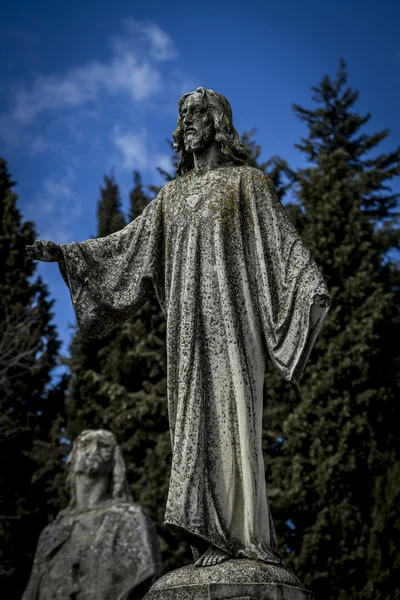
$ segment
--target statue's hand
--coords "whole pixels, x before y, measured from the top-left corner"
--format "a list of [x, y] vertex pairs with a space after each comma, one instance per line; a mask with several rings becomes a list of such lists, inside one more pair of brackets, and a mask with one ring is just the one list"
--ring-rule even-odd
[[328, 297], [325, 295], [317, 294], [314, 299], [314, 303], [318, 305], [318, 306], [322, 308], [326, 308], [329, 307], [330, 302]]
[[60, 246], [50, 241], [36, 240], [33, 245], [26, 246], [26, 251], [29, 257], [35, 260], [38, 260], [46, 262], [54, 262], [63, 261], [63, 254]]
[[325, 295], [317, 294], [314, 298], [313, 304], [312, 304], [310, 312], [310, 326], [313, 327], [316, 325], [320, 318], [321, 313], [320, 308], [329, 308], [329, 298]]

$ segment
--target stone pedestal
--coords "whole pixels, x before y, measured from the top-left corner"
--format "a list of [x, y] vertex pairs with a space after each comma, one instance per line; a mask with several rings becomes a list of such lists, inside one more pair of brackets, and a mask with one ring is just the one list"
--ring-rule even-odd
[[314, 600], [314, 595], [302, 587], [299, 581], [292, 573], [282, 566], [271, 565], [258, 561], [243, 559], [233, 560], [233, 559], [215, 566], [201, 567], [189, 566], [170, 572], [161, 578], [154, 584], [145, 597], [145, 600]]

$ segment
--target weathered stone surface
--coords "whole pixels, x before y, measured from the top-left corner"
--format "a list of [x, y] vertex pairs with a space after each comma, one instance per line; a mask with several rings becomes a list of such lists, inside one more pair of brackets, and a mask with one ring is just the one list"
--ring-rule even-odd
[[246, 153], [233, 126], [230, 103], [217, 92], [200, 88], [180, 99], [178, 127], [174, 133], [174, 149], [181, 154], [176, 179], [165, 186], [139, 217], [122, 230], [107, 237], [59, 246], [41, 240], [28, 250], [32, 257], [58, 263], [68, 286], [80, 328], [87, 336], [101, 336], [123, 322], [142, 305], [150, 285], [154, 287], [167, 320], [168, 402], [173, 455], [165, 524], [174, 534], [194, 546], [197, 565], [206, 568], [231, 558], [259, 559], [278, 566], [282, 565], [266, 494], [262, 444], [263, 385], [267, 351], [283, 377], [293, 382], [300, 378], [331, 301], [322, 277], [277, 197], [269, 178], [260, 171], [245, 165]]
[[59, 514], [55, 520], [44, 529], [39, 540], [29, 583], [22, 600], [115, 600], [141, 598], [161, 571], [161, 560], [155, 528], [140, 506], [132, 502], [125, 477], [125, 466], [115, 438], [112, 433], [102, 430], [94, 431], [86, 430], [80, 435], [74, 445], [69, 461], [69, 481], [71, 501], [67, 509]]
[[185, 567], [169, 573], [158, 580], [147, 594], [144, 600], [243, 600], [247, 598], [251, 600], [313, 600], [314, 595], [303, 589], [295, 576], [282, 566], [270, 565], [261, 562], [244, 559], [230, 560], [217, 565], [199, 569], [198, 567], [192, 566]]

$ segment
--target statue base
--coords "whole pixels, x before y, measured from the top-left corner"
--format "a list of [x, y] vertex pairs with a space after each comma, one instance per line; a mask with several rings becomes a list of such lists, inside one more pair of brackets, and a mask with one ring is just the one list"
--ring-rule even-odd
[[168, 573], [155, 582], [143, 600], [314, 600], [314, 595], [302, 587], [299, 580], [288, 570], [283, 566], [274, 565], [247, 559], [232, 559], [218, 565], [203, 567], [187, 566]]

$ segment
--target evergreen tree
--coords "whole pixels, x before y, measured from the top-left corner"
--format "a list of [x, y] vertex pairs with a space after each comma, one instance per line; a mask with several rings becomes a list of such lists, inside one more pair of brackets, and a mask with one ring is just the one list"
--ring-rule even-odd
[[260, 162], [260, 158], [262, 151], [261, 146], [255, 141], [256, 129], [254, 128], [249, 131], [243, 133], [240, 138], [241, 142], [245, 147], [248, 153], [247, 165], [258, 169], [269, 176], [279, 199], [283, 199], [290, 185], [283, 182], [283, 175], [287, 169], [286, 162], [276, 156], [273, 156], [266, 161]]
[[[91, 339], [81, 335], [78, 329], [70, 346], [70, 356], [67, 362], [71, 375], [66, 403], [67, 421], [66, 437], [71, 441], [77, 437], [82, 430], [88, 428], [95, 428], [104, 426], [104, 411], [107, 407], [109, 399], [101, 392], [98, 380], [93, 374], [101, 374], [101, 362], [99, 358], [101, 351], [110, 347], [114, 342], [118, 332], [113, 331], [101, 339]], [[126, 224], [122, 209], [119, 187], [113, 175], [109, 176], [104, 175], [104, 186], [100, 188], [100, 197], [97, 207], [97, 237], [104, 237], [123, 228]]]
[[126, 225], [126, 222], [122, 210], [122, 206], [119, 188], [112, 173], [111, 176], [104, 176], [104, 187], [100, 187], [101, 198], [98, 204], [97, 216], [98, 222], [98, 230], [97, 237], [104, 237], [121, 229]]
[[27, 257], [25, 246], [33, 243], [36, 235], [33, 223], [23, 221], [17, 206], [17, 195], [12, 191], [15, 185], [10, 176], [5, 159], [0, 159], [0, 253], [2, 260], [0, 275], [0, 404], [0, 588], [9, 600], [20, 598], [30, 570], [38, 535], [52, 514], [51, 497], [46, 476], [40, 474], [40, 466], [34, 454], [34, 444], [47, 439], [53, 422], [62, 412], [62, 385], [52, 389], [50, 385], [51, 373], [57, 361], [59, 343], [52, 320], [52, 302], [48, 298], [47, 290], [38, 276], [34, 280], [35, 268], [34, 261]]
[[134, 185], [130, 193], [129, 214], [129, 218], [131, 222], [138, 217], [142, 212], [149, 202], [149, 198], [144, 192], [140, 173], [136, 169], [133, 173], [133, 183]]
[[317, 107], [310, 111], [294, 104], [294, 112], [308, 126], [309, 134], [297, 147], [306, 155], [309, 167], [295, 171], [286, 168], [298, 203], [294, 213], [296, 225], [312, 255], [321, 269], [332, 295], [332, 306], [302, 379], [297, 386], [284, 382], [271, 365], [267, 369], [264, 443], [271, 504], [282, 549], [287, 553], [287, 564], [318, 597], [335, 600], [358, 598], [399, 598], [392, 563], [399, 560], [392, 543], [399, 538], [399, 459], [396, 426], [397, 422], [399, 322], [399, 270], [393, 259], [393, 250], [399, 247], [399, 234], [394, 213], [398, 198], [387, 185], [400, 171], [400, 149], [385, 155], [369, 154], [390, 134], [387, 130], [371, 135], [361, 131], [371, 116], [358, 116], [352, 109], [359, 94], [346, 86], [347, 74], [342, 60], [334, 82], [327, 75], [313, 91]]

